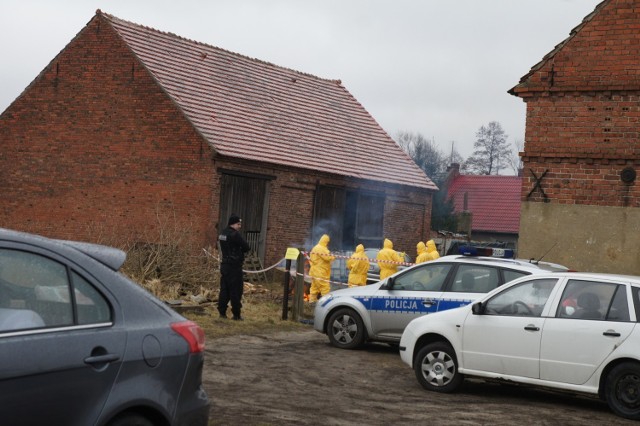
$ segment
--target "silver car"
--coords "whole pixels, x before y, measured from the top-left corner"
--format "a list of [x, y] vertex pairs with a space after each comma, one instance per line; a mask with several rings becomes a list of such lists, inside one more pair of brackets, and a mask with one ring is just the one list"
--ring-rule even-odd
[[184, 318], [117, 271], [125, 261], [125, 253], [117, 249], [85, 243], [56, 240], [0, 229], [0, 418], [4, 425], [198, 425], [208, 424], [209, 401], [202, 385], [204, 333], [198, 325]]
[[345, 349], [356, 348], [366, 341], [378, 341], [397, 344], [406, 325], [412, 320], [423, 315], [458, 307], [468, 304], [503, 284], [519, 277], [546, 272], [551, 269], [567, 270], [559, 265], [529, 262], [521, 260], [451, 255], [407, 268], [380, 282], [370, 285], [338, 290], [329, 293], [317, 302], [314, 313], [314, 327], [317, 331], [327, 334], [332, 345]]

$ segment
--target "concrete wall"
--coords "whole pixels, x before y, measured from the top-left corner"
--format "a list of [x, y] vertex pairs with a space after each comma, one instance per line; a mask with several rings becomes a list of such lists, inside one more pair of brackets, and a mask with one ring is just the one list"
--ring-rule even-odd
[[538, 258], [544, 255], [544, 260], [562, 264], [575, 270], [640, 275], [640, 209], [620, 207], [579, 205], [531, 202], [522, 202], [522, 208], [518, 257], [523, 258]]

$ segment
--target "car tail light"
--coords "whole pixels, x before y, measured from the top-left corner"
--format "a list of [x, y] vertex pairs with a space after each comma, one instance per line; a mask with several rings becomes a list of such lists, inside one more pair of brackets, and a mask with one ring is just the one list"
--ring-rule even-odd
[[205, 334], [201, 327], [192, 321], [183, 321], [185, 322], [172, 323], [171, 328], [185, 339], [189, 346], [190, 353], [196, 353], [203, 352], [205, 347]]

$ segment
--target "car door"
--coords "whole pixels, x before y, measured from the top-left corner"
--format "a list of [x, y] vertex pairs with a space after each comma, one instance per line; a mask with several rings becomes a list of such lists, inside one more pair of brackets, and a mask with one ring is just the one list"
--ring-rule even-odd
[[[114, 300], [110, 300], [79, 272], [51, 253], [29, 251], [26, 247], [0, 248], [0, 291], [2, 295], [0, 311], [0, 416], [2, 423], [14, 425], [49, 424], [81, 425], [91, 423], [102, 409], [119, 370], [126, 343], [126, 331], [113, 326], [113, 317], [117, 307]], [[3, 316], [21, 317], [20, 321], [3, 321]]]
[[461, 350], [464, 369], [524, 377], [539, 378], [539, 357], [541, 334], [545, 319], [541, 315], [558, 280], [554, 279], [531, 279], [505, 289], [484, 302], [482, 315], [470, 314], [466, 318], [462, 328], [463, 333]]
[[395, 338], [399, 339], [407, 324], [413, 319], [426, 314], [437, 312], [443, 288], [454, 264], [443, 262], [421, 264], [392, 277], [376, 292], [371, 301], [370, 317], [373, 333], [378, 336]]
[[630, 321], [630, 307], [628, 301], [631, 299], [628, 286], [622, 283], [579, 280], [572, 279], [567, 282], [553, 317], [545, 322], [542, 337], [540, 356], [540, 379], [575, 384], [583, 384], [589, 379], [606, 357], [628, 337], [636, 324]]

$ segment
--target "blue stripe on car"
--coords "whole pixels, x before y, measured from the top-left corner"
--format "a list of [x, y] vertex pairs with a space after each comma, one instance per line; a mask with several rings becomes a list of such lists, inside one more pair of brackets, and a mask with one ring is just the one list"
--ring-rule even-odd
[[[455, 308], [466, 305], [474, 300], [454, 299], [442, 299], [424, 298], [426, 299], [403, 297], [373, 297], [367, 296], [365, 297], [353, 297], [357, 300], [369, 311], [395, 312], [418, 313], [426, 314]], [[430, 306], [425, 306], [422, 302], [427, 299], [429, 299], [436, 303]]]

